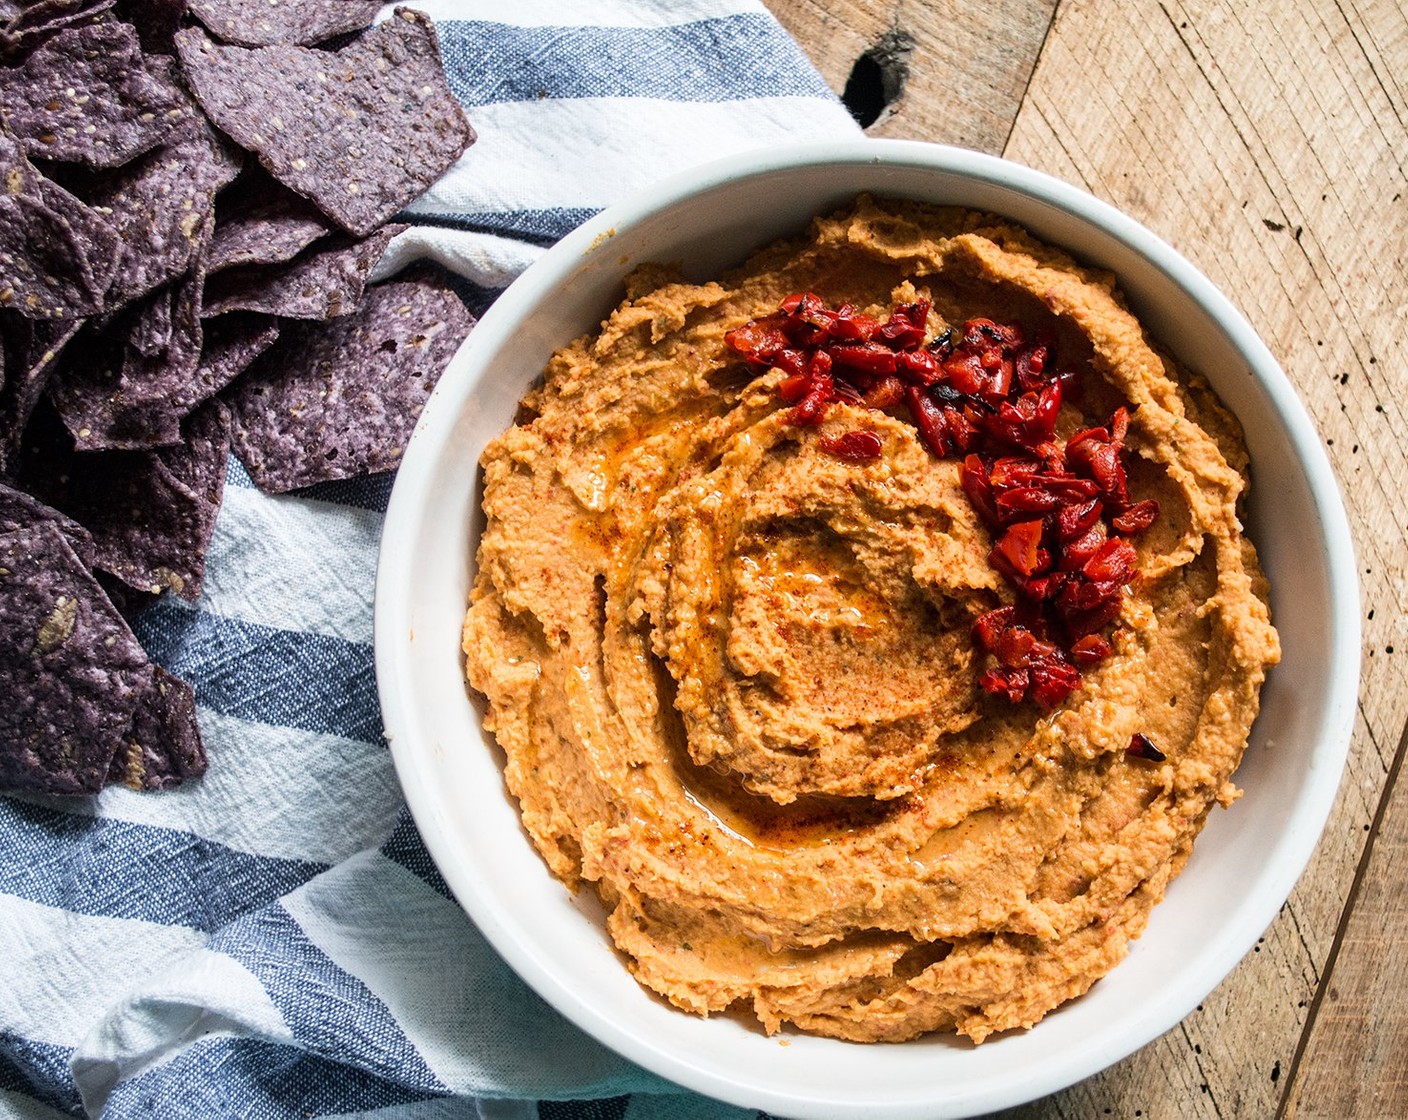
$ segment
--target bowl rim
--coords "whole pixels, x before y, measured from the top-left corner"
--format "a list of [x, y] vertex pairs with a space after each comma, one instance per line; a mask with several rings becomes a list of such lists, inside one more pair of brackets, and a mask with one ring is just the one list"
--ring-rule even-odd
[[[1274, 918], [1308, 863], [1328, 819], [1347, 761], [1359, 690], [1361, 630], [1357, 568], [1348, 518], [1328, 456], [1292, 383], [1240, 310], [1174, 247], [1117, 208], [1051, 175], [983, 153], [926, 142], [868, 139], [805, 143], [731, 155], [668, 177], [601, 212], [558, 241], [497, 297], [440, 379], [405, 450], [385, 516], [378, 558], [374, 607], [374, 659], [384, 725], [403, 793], [426, 847], [461, 907], [517, 975], [575, 1025], [625, 1058], [683, 1087], [732, 1103], [795, 1115], [833, 1115], [838, 1105], [819, 1097], [807, 1101], [751, 1081], [722, 1076], [619, 1027], [610, 1016], [563, 985], [507, 933], [494, 905], [477, 893], [458, 865], [458, 852], [439, 822], [439, 792], [425, 776], [407, 739], [408, 713], [400, 643], [389, 637], [406, 633], [410, 623], [410, 585], [415, 559], [406, 547], [431, 492], [435, 467], [457, 417], [477, 384], [476, 355], [497, 352], [546, 293], [571, 277], [583, 260], [615, 235], [689, 198], [734, 182], [809, 166], [879, 164], [954, 174], [1063, 210], [1141, 256], [1189, 296], [1246, 359], [1294, 451], [1320, 517], [1320, 533], [1331, 578], [1328, 612], [1333, 671], [1311, 765], [1330, 770], [1306, 785], [1288, 813], [1295, 823], [1276, 846], [1276, 874], [1262, 876], [1248, 905], [1264, 919], [1255, 930], [1223, 939], [1189, 986], [1190, 995], [1135, 1014], [1132, 1045], [1094, 1049], [1071, 1061], [1023, 1071], [1016, 1092], [964, 1096], [958, 1105], [984, 1112], [1039, 1098], [1089, 1077], [1140, 1048], [1182, 1020], [1231, 971]], [[907, 1099], [866, 1109], [866, 1115], [899, 1118], [925, 1114], [924, 1103]]]

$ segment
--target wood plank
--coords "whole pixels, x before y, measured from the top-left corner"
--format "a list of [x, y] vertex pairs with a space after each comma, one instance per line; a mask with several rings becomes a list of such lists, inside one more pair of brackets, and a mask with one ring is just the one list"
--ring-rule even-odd
[[[1408, 927], [1395, 888], [1407, 876], [1408, 800], [1394, 762], [1408, 715], [1408, 580], [1408, 520], [1398, 493], [1408, 476], [1408, 370], [1402, 356], [1408, 322], [1408, 13], [1396, 0], [1315, 0], [1299, 5], [1223, 0], [1064, 0], [1047, 36], [1003, 153], [1084, 187], [1129, 211], [1187, 254], [1244, 309], [1296, 383], [1341, 479], [1360, 556], [1365, 628], [1363, 690], [1349, 768], [1323, 839], [1306, 873], [1257, 949], [1179, 1027], [1109, 1071], [1036, 1104], [1002, 1114], [1012, 1120], [1061, 1117], [1408, 1116], [1404, 1045], [1408, 1040]], [[879, 23], [865, 24], [858, 5], [834, 5], [834, 28], [862, 28], [851, 41], [813, 47], [826, 21], [819, 5], [792, 0], [793, 30], [817, 53], [836, 52], [821, 69], [839, 90], [856, 45], [895, 23], [899, 4], [884, 4]], [[885, 134], [946, 141], [947, 108], [884, 121]], [[971, 14], [948, 5], [946, 33]], [[977, 80], [970, 74], [956, 82], [971, 99]]]
[[870, 3], [863, 0], [768, 0], [768, 7], [803, 46], [833, 90], [842, 93], [857, 59], [879, 45], [887, 56], [901, 55], [907, 73], [900, 96], [886, 115], [868, 128], [869, 135], [931, 140], [997, 153], [1005, 143], [1055, 8], [1056, 0], [995, 0], [989, 3], [954, 6], [898, 0]]
[[1403, 889], [1408, 880], [1408, 783], [1402, 773], [1408, 738], [1406, 728], [1390, 773], [1391, 795], [1374, 827], [1369, 852], [1353, 894], [1354, 905], [1345, 922], [1332, 969], [1312, 1004], [1309, 1033], [1289, 1072], [1282, 1117], [1408, 1117], [1408, 1006], [1408, 960], [1401, 939], [1396, 951], [1385, 931], [1402, 930], [1408, 921], [1408, 899]]
[[[1403, 773], [1408, 736], [1405, 726], [1387, 774], [1384, 793], [1325, 974], [1312, 1001], [1308, 1025], [1291, 1068], [1281, 1114], [1288, 1117], [1408, 1116], [1408, 1066], [1403, 1059], [1408, 1042], [1408, 907], [1402, 890], [1408, 879], [1408, 780]], [[1368, 67], [1378, 88], [1370, 111], [1386, 115], [1374, 123], [1396, 160], [1399, 184], [1408, 177], [1403, 164], [1408, 152], [1402, 140], [1408, 132], [1408, 86], [1404, 85], [1404, 65], [1408, 58], [1408, 14], [1399, 4], [1347, 1], [1338, 7], [1350, 36], [1345, 51]], [[1390, 201], [1390, 221], [1366, 231], [1366, 246], [1399, 284], [1385, 294], [1393, 303], [1373, 309], [1388, 320], [1388, 336], [1372, 356], [1394, 405], [1402, 409], [1402, 391], [1408, 383], [1402, 355], [1406, 320], [1402, 284], [1408, 255], [1402, 235], [1408, 190], [1397, 189]], [[1401, 690], [1403, 631], [1408, 616], [1401, 574], [1402, 552], [1395, 562], [1396, 599], [1375, 606], [1369, 632], [1373, 681]], [[1376, 473], [1378, 458], [1367, 460]]]
[[[1408, 984], [1374, 986], [1379, 961], [1408, 954], [1404, 922], [1389, 922], [1385, 909], [1404, 873], [1400, 834], [1388, 828], [1408, 813], [1388, 814], [1351, 916], [1333, 976], [1322, 976], [1371, 823], [1389, 792], [1388, 769], [1408, 713], [1408, 683], [1401, 651], [1408, 649], [1404, 575], [1408, 527], [1398, 489], [1408, 473], [1402, 350], [1408, 318], [1408, 133], [1402, 77], [1408, 70], [1408, 38], [1402, 10], [1393, 0], [1301, 4], [1066, 0], [1056, 16], [1004, 155], [1076, 182], [1126, 210], [1179, 247], [1243, 308], [1286, 368], [1318, 426], [1343, 484], [1358, 547], [1366, 615], [1365, 685], [1351, 763], [1325, 837], [1305, 876], [1256, 951], [1178, 1028], [1106, 1073], [1009, 1116], [1013, 1118], [1111, 1116], [1272, 1116], [1290, 1091], [1292, 1064], [1317, 991], [1339, 992], [1311, 1028], [1294, 1089], [1303, 1115], [1404, 1115], [1377, 1106], [1403, 1090], [1403, 1050], [1361, 1044], [1370, 1017], [1404, 1016]], [[1358, 1031], [1362, 1061], [1346, 1064]], [[1351, 1104], [1321, 1112], [1320, 1099]]]

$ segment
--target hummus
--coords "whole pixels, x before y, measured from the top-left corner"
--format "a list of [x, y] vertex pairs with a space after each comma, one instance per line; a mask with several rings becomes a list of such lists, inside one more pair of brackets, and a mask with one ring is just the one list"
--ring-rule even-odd
[[[1237, 423], [1206, 387], [1151, 344], [1105, 274], [1087, 269], [991, 215], [862, 197], [844, 212], [814, 221], [806, 237], [767, 248], [720, 282], [693, 284], [652, 265], [631, 276], [626, 299], [596, 333], [557, 352], [511, 428], [483, 453], [485, 528], [464, 636], [468, 682], [483, 696], [525, 827], [553, 872], [572, 887], [592, 883], [607, 910], [610, 935], [638, 981], [688, 1012], [751, 1012], [770, 1033], [784, 1025], [851, 1040], [903, 1040], [928, 1031], [958, 1031], [978, 1043], [997, 1030], [1028, 1027], [1116, 966], [1185, 862], [1213, 804], [1229, 805], [1266, 669], [1280, 657], [1257, 558], [1238, 521], [1248, 462]], [[1106, 637], [1111, 651], [1053, 711], [984, 692], [973, 621], [1014, 596], [989, 559], [994, 540], [961, 488], [960, 461], [931, 455], [902, 411], [836, 401], [817, 427], [789, 423], [777, 369], [754, 370], [726, 345], [725, 333], [774, 312], [789, 294], [806, 291], [883, 316], [893, 304], [929, 299], [928, 334], [979, 316], [1051, 332], [1060, 362], [1079, 371], [1084, 392], [1062, 404], [1056, 430], [1067, 435], [1128, 408], [1128, 486], [1133, 498], [1158, 500], [1159, 516], [1136, 540], [1139, 570]], [[820, 441], [858, 429], [876, 433], [884, 451], [865, 463], [823, 453]]]

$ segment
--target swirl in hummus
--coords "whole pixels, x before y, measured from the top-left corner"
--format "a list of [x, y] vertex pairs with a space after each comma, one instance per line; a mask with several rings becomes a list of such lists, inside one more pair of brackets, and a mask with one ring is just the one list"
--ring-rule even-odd
[[[957, 1031], [979, 1042], [995, 1031], [1029, 1026], [1117, 965], [1186, 859], [1213, 803], [1229, 804], [1266, 669], [1280, 656], [1259, 565], [1238, 519], [1248, 463], [1238, 425], [1205, 385], [1152, 345], [1106, 275], [1085, 268], [992, 215], [863, 197], [843, 213], [815, 220], [805, 238], [768, 247], [719, 283], [692, 284], [652, 266], [631, 276], [627, 298], [596, 333], [556, 353], [513, 427], [483, 453], [485, 528], [463, 641], [469, 682], [484, 697], [526, 829], [556, 876], [599, 891], [612, 937], [638, 981], [688, 1012], [747, 1010], [771, 1033], [783, 1025], [851, 1040], [902, 1040], [929, 1031]], [[723, 338], [803, 290], [882, 315], [895, 302], [930, 299], [929, 333], [980, 315], [1053, 333], [1060, 362], [1079, 371], [1085, 392], [1062, 406], [1056, 430], [1064, 435], [1128, 408], [1129, 491], [1162, 511], [1138, 543], [1139, 569], [1108, 639], [1113, 650], [1054, 711], [984, 693], [973, 621], [1014, 596], [987, 558], [994, 542], [960, 487], [960, 463], [931, 455], [901, 412], [837, 401], [817, 427], [791, 425], [776, 389], [782, 372], [750, 370]], [[823, 453], [818, 442], [860, 427], [881, 437], [883, 452], [862, 464]], [[1159, 744], [1152, 758], [1128, 750], [1134, 736]]]

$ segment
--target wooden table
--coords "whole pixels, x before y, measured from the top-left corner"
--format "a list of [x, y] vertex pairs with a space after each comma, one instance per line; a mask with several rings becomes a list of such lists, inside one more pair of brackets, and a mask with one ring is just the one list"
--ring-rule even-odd
[[1408, 739], [1408, 360], [1408, 7], [1400, 0], [986, 0], [768, 0], [838, 93], [863, 55], [853, 94], [874, 113], [889, 101], [870, 134], [953, 143], [997, 154], [1063, 178], [1124, 209], [1190, 257], [1250, 318], [1301, 392], [1340, 476], [1361, 566], [1364, 640], [1359, 714], [1347, 771], [1324, 837], [1308, 870], [1255, 951], [1183, 1023], [1123, 1062], [1057, 1095], [1002, 1115], [1012, 1120], [1118, 1118], [1408, 1117], [1408, 776], [1401, 776]]

